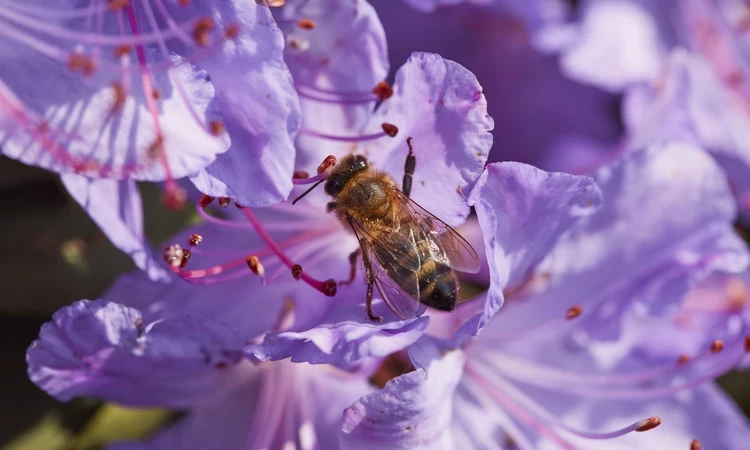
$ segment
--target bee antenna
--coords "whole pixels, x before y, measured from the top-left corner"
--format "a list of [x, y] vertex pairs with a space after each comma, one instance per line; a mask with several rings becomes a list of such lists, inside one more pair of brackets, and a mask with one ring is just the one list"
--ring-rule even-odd
[[321, 180], [317, 182], [304, 192], [295, 199], [292, 203], [292, 205], [296, 204], [297, 202], [298, 201], [304, 197], [319, 185], [326, 180], [324, 179]]

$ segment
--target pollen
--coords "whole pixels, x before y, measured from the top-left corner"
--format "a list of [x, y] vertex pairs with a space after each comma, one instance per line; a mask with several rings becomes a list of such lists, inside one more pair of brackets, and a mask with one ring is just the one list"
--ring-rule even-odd
[[163, 252], [163, 258], [171, 267], [176, 268], [184, 268], [190, 258], [191, 254], [190, 250], [184, 249], [178, 244], [174, 244], [165, 248]]
[[152, 90], [152, 97], [156, 100], [158, 100], [162, 98], [162, 94], [161, 90], [155, 88], [153, 89]]
[[93, 59], [87, 56], [83, 55], [79, 53], [74, 53], [69, 57], [68, 64], [69, 69], [73, 71], [81, 71], [84, 75], [89, 76], [93, 75], [96, 68]]
[[690, 361], [690, 357], [686, 354], [681, 354], [677, 359], [677, 361], [676, 361], [678, 365], [683, 365], [689, 362]]
[[577, 305], [575, 305], [567, 310], [566, 313], [566, 320], [570, 320], [574, 319], [578, 317], [582, 314], [583, 311], [581, 306]]
[[265, 270], [259, 259], [256, 255], [247, 255], [246, 262], [251, 271], [256, 275], [263, 277], [265, 273]]
[[219, 197], [218, 199], [218, 203], [220, 207], [225, 208], [229, 206], [231, 202], [231, 199], [228, 197]]
[[300, 170], [293, 172], [293, 179], [304, 179], [309, 178], [309, 173], [305, 171]]
[[658, 416], [653, 416], [638, 423], [638, 426], [635, 431], [638, 432], [642, 432], [650, 430], [655, 428], [661, 424], [661, 420]]
[[721, 340], [716, 339], [712, 342], [710, 347], [710, 351], [713, 353], [717, 353], [721, 352], [724, 348], [724, 342]]
[[386, 100], [390, 98], [394, 93], [392, 88], [389, 83], [385, 81], [381, 81], [372, 89], [372, 93], [376, 95], [380, 100]]
[[219, 136], [223, 134], [225, 130], [225, 128], [222, 122], [218, 120], [212, 120], [209, 125], [209, 130], [211, 134], [215, 136]]
[[268, 0], [267, 3], [269, 7], [281, 7], [285, 5], [285, 0]]
[[190, 246], [195, 246], [199, 244], [203, 241], [203, 237], [199, 234], [191, 234], [189, 237], [188, 241]]
[[195, 24], [193, 28], [193, 38], [196, 43], [201, 46], [208, 46], [210, 43], [210, 34], [212, 30], [216, 27], [214, 20], [210, 17], [205, 17], [198, 20]]
[[398, 133], [399, 129], [395, 125], [388, 123], [383, 123], [381, 126], [383, 130], [387, 135], [391, 137], [395, 137]]
[[163, 138], [159, 135], [149, 147], [147, 151], [148, 157], [152, 159], [158, 158], [163, 150]]

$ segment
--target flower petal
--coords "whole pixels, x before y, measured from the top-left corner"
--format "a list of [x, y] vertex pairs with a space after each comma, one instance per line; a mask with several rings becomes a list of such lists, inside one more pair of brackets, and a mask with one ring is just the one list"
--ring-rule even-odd
[[236, 387], [217, 391], [211, 403], [192, 410], [189, 415], [176, 424], [161, 432], [147, 444], [128, 444], [114, 447], [113, 450], [137, 449], [182, 450], [215, 448], [225, 450], [257, 449], [266, 448], [333, 449], [338, 447], [337, 431], [341, 420], [342, 411], [356, 399], [372, 391], [365, 378], [336, 371], [329, 367], [283, 362], [272, 362], [250, 368], [244, 376], [242, 384]]
[[141, 197], [136, 183], [131, 180], [122, 181], [103, 179], [93, 179], [74, 174], [62, 174], [61, 179], [69, 193], [83, 208], [91, 217], [115, 246], [130, 256], [138, 267], [146, 272], [147, 276], [153, 280], [167, 280], [167, 273], [155, 260], [143, 231], [143, 223]]
[[460, 65], [434, 54], [416, 52], [398, 71], [394, 87], [394, 96], [379, 106], [369, 123], [372, 132], [379, 131], [383, 122], [398, 126], [398, 135], [392, 139], [385, 137], [363, 145], [364, 150], [376, 167], [387, 172], [396, 180], [402, 180], [408, 150], [406, 139], [411, 136], [416, 163], [412, 186], [412, 198], [423, 207], [450, 225], [455, 226], [464, 222], [470, 212], [463, 193], [470, 190], [481, 173], [492, 143], [493, 119], [487, 114], [487, 104], [480, 86], [472, 73]]
[[[547, 284], [515, 307], [504, 312], [500, 320], [509, 331], [527, 328], [530, 324], [526, 317], [536, 323], [563, 317], [566, 309], [574, 305], [581, 305], [585, 314], [577, 321], [591, 325], [589, 332], [611, 337], [620, 330], [616, 324], [623, 311], [637, 306], [643, 313], [660, 314], [676, 306], [695, 283], [714, 271], [736, 273], [744, 270], [750, 261], [746, 244], [737, 236], [732, 226], [737, 211], [724, 174], [705, 152], [684, 143], [670, 142], [653, 145], [647, 149], [629, 153], [613, 165], [600, 169], [594, 177], [604, 193], [604, 206], [596, 215], [585, 219], [571, 233], [562, 240], [537, 271], [546, 275]], [[536, 314], [522, 313], [532, 305]]]
[[192, 179], [198, 188], [206, 194], [217, 197], [232, 197], [245, 206], [266, 206], [286, 199], [291, 190], [295, 156], [294, 139], [301, 123], [299, 102], [290, 73], [283, 61], [283, 37], [268, 8], [255, 2], [222, 1], [205, 4], [191, 5], [186, 8], [208, 9], [218, 23], [231, 23], [239, 26], [239, 35], [208, 56], [199, 54], [194, 62], [207, 70], [217, 91], [216, 104], [225, 116], [225, 127], [232, 140], [232, 147], [212, 164]]
[[519, 163], [493, 163], [488, 166], [470, 196], [470, 202], [476, 209], [480, 225], [483, 231], [487, 258], [490, 269], [490, 289], [484, 311], [463, 325], [457, 335], [459, 342], [466, 337], [475, 336], [501, 307], [504, 301], [503, 290], [509, 287], [513, 288], [529, 282], [536, 265], [545, 258], [565, 232], [577, 223], [581, 218], [592, 214], [600, 207], [602, 193], [591, 178], [558, 173], [548, 173], [534, 167]]
[[28, 372], [32, 381], [55, 398], [64, 401], [80, 396], [91, 396], [131, 405], [148, 406], [186, 407], [210, 396], [216, 386], [231, 379], [242, 356], [240, 351], [242, 340], [231, 334], [220, 324], [207, 319], [177, 319], [145, 324], [138, 310], [102, 300], [92, 301], [83, 300], [56, 312], [51, 321], [42, 326], [39, 339], [32, 344], [27, 353]]
[[[146, 86], [139, 75], [124, 80], [118, 71], [99, 70], [87, 78], [64, 65], [23, 46], [6, 42], [2, 45], [14, 49], [13, 54], [3, 56], [14, 62], [0, 67], [0, 77], [8, 88], [0, 90], [0, 98], [7, 109], [10, 100], [14, 126], [0, 129], [0, 145], [4, 154], [22, 162], [58, 172], [73, 172], [93, 177], [124, 178], [155, 181], [186, 176], [209, 164], [229, 146], [228, 137], [215, 137], [205, 128], [205, 124], [220, 118], [213, 102], [214, 86], [206, 80], [206, 73], [186, 63], [178, 64], [178, 57], [167, 56], [167, 64], [176, 64], [169, 72], [145, 77], [150, 80]], [[152, 99], [154, 92], [158, 92], [159, 100]], [[9, 91], [16, 97], [14, 102]]]
[[339, 436], [341, 449], [379, 449], [383, 448], [404, 449], [418, 448], [433, 449], [446, 449], [455, 448], [449, 430], [452, 414], [454, 390], [462, 375], [464, 356], [461, 350], [444, 351], [434, 339], [425, 337], [410, 348], [410, 355], [417, 370], [392, 379], [379, 391], [362, 398], [345, 410]]
[[682, 139], [704, 148], [712, 154], [727, 174], [741, 209], [750, 210], [750, 120], [745, 103], [723, 85], [707, 61], [693, 54], [677, 49], [672, 54], [665, 71], [658, 84], [637, 86], [630, 90], [625, 98], [624, 111], [632, 146], [638, 147], [658, 139]]

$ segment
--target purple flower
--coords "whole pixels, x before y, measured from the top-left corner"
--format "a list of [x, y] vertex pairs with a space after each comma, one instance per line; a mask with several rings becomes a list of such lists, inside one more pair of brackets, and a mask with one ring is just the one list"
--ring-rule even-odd
[[[676, 324], [664, 326], [701, 302], [683, 300], [695, 283], [713, 272], [741, 272], [748, 267], [748, 249], [733, 232], [734, 204], [722, 172], [701, 150], [682, 144], [671, 144], [631, 153], [615, 164], [598, 170], [594, 177], [603, 191], [604, 203], [599, 213], [583, 218], [529, 271], [522, 254], [503, 258], [503, 254], [492, 250], [497, 235], [489, 231], [490, 212], [501, 219], [508, 206], [477, 210], [489, 256], [506, 276], [491, 274], [489, 299], [497, 289], [504, 289], [506, 304], [477, 337], [457, 348], [446, 341], [426, 336], [410, 348], [411, 361], [418, 370], [393, 379], [380, 391], [358, 401], [345, 413], [340, 436], [342, 448], [410, 448], [417, 445], [426, 448], [506, 448], [617, 448], [688, 448], [694, 438], [710, 448], [735, 448], [750, 437], [750, 427], [737, 410], [718, 389], [706, 383], [737, 365], [745, 356], [748, 331], [748, 315], [717, 303], [701, 318], [700, 327], [678, 334]], [[457, 324], [447, 318], [449, 324], [431, 329], [436, 336], [450, 336]], [[479, 184], [475, 194], [489, 203], [498, 193]], [[642, 436], [631, 432], [647, 430], [663, 422], [659, 429]], [[502, 282], [521, 279], [521, 284]], [[684, 333], [693, 339], [684, 343]], [[494, 217], [496, 224], [508, 222]]]
[[0, 70], [0, 148], [6, 156], [64, 174], [64, 182], [74, 198], [87, 210], [114, 244], [133, 257], [136, 264], [156, 278], [164, 277], [147, 255], [151, 252], [143, 235], [139, 194], [131, 180], [165, 181], [164, 205], [170, 208], [182, 207], [187, 195], [175, 180], [190, 176], [198, 188], [209, 195], [232, 196], [250, 206], [267, 205], [285, 199], [290, 190], [294, 156], [293, 141], [300, 123], [298, 99], [282, 57], [283, 38], [267, 7], [258, 4], [221, 1], [200, 4], [152, 2], [69, 3], [68, 8], [51, 9], [35, 3], [7, 2], [0, 9], [2, 57], [5, 62]]

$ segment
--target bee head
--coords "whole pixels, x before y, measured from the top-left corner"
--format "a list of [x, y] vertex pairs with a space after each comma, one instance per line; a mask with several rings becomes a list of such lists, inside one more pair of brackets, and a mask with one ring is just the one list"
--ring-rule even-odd
[[348, 181], [357, 173], [367, 169], [369, 165], [365, 157], [358, 155], [346, 155], [335, 167], [327, 179], [325, 185], [325, 190], [330, 196], [335, 197], [341, 192]]

